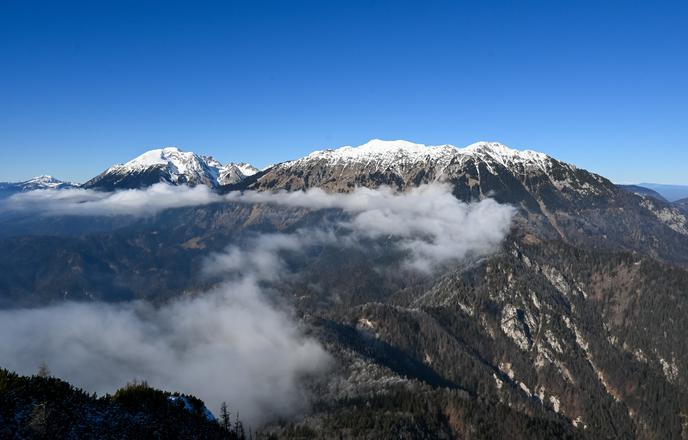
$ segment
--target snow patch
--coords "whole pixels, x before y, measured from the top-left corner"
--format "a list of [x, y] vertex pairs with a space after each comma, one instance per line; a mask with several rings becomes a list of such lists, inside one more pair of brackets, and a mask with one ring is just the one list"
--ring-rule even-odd
[[255, 174], [260, 171], [255, 167], [249, 164], [245, 163], [239, 163], [234, 165], [236, 165], [236, 166], [243, 175], [247, 177]]
[[503, 381], [494, 373], [493, 372], [493, 377], [495, 381], [496, 385], [497, 390], [501, 390], [503, 386]]
[[678, 376], [679, 370], [673, 358], [671, 362], [668, 362], [664, 359], [660, 357], [659, 360], [662, 367], [663, 374], [664, 374], [668, 381], [674, 383]]
[[556, 396], [552, 395], [549, 398], [550, 403], [551, 403], [553, 408], [555, 412], [559, 413], [560, 409], [560, 401]]

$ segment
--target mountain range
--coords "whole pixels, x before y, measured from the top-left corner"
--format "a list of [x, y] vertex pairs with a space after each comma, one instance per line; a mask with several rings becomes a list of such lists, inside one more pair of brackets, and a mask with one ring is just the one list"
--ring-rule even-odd
[[[497, 162], [500, 166], [531, 167], [544, 164], [554, 160], [541, 153], [530, 151], [517, 151], [498, 143], [481, 142], [462, 148], [446, 145], [434, 147], [403, 141], [384, 141], [376, 139], [357, 147], [346, 146], [341, 148], [314, 152], [303, 158], [267, 167], [271, 171], [268, 177], [260, 179], [261, 183], [251, 187], [262, 188], [280, 183], [267, 181], [280, 173], [291, 177], [291, 169], [297, 170], [301, 167], [312, 168], [320, 164], [333, 169], [345, 168], [352, 164], [366, 164], [357, 177], [362, 180], [366, 174], [371, 181], [351, 181], [351, 175], [342, 179], [341, 173], [329, 183], [322, 182], [314, 186], [326, 186], [333, 189], [342, 184], [351, 188], [361, 185], [375, 184], [374, 179], [379, 178], [388, 184], [392, 182], [400, 187], [436, 180], [451, 179], [456, 170], [472, 159], [484, 162]], [[82, 184], [61, 181], [51, 176], [43, 175], [21, 182], [0, 182], [0, 197], [37, 189], [63, 189], [80, 187], [108, 191], [120, 189], [144, 188], [158, 182], [174, 184], [201, 185], [217, 188], [236, 184], [261, 171], [247, 163], [228, 163], [223, 165], [212, 157], [181, 151], [176, 147], [167, 147], [148, 151], [124, 164], [116, 164]], [[685, 186], [643, 183], [635, 185], [616, 185], [635, 194], [670, 203], [677, 202], [677, 206], [682, 207], [688, 197], [688, 190]], [[285, 188], [306, 188], [312, 185], [307, 182], [281, 182]]]
[[[495, 254], [449, 265], [427, 275], [398, 271], [400, 258], [385, 237], [365, 250], [325, 244], [307, 255], [284, 255], [293, 275], [271, 286], [279, 300], [287, 304], [336, 361], [331, 375], [305, 381], [311, 405], [306, 414], [267, 422], [262, 431], [279, 437], [542, 438], [683, 438], [688, 435], [688, 346], [684, 340], [688, 330], [688, 219], [684, 202], [672, 203], [642, 188], [616, 185], [604, 177], [535, 151], [512, 149], [495, 142], [480, 142], [461, 149], [450, 145], [429, 146], [403, 141], [373, 140], [365, 144], [320, 151], [260, 171], [245, 164], [221, 164], [212, 158], [169, 148], [150, 151], [125, 164], [111, 167], [81, 186], [100, 191], [147, 187], [155, 183], [209, 187], [218, 194], [252, 191], [282, 195], [316, 188], [331, 194], [349, 194], [359, 188], [387, 187], [400, 194], [427, 183], [447, 184], [456, 198], [468, 204], [489, 198], [514, 208], [513, 226]], [[37, 307], [69, 300], [117, 302], [144, 299], [156, 304], [205, 291], [209, 280], [199, 275], [209, 254], [243, 244], [259, 233], [287, 233], [349, 215], [342, 211], [227, 202], [170, 209], [148, 218], [90, 219], [1, 216], [0, 305], [4, 308]]]
[[[221, 164], [210, 157], [182, 151], [174, 147], [152, 150], [124, 164], [115, 165], [83, 184], [82, 188], [104, 191], [147, 187], [155, 183], [164, 182], [176, 185], [206, 185], [221, 193], [236, 190], [300, 190], [316, 187], [337, 192], [347, 192], [361, 186], [372, 188], [389, 185], [399, 191], [429, 182], [449, 182], [458, 199], [469, 202], [489, 196], [499, 202], [512, 204], [519, 209], [518, 221], [527, 229], [550, 238], [573, 240], [597, 247], [607, 245], [637, 251], [650, 252], [653, 256], [688, 261], [688, 248], [683, 244], [688, 230], [683, 203], [674, 205], [649, 190], [617, 185], [602, 177], [538, 152], [515, 150], [495, 142], [479, 142], [464, 148], [457, 148], [451, 145], [429, 146], [403, 141], [373, 140], [358, 147], [349, 146], [314, 152], [302, 158], [277, 164], [261, 171], [247, 164]], [[45, 188], [73, 188], [74, 184], [35, 180], [14, 185], [23, 190], [35, 188], [38, 182]], [[647, 216], [654, 217], [655, 222], [647, 222]]]

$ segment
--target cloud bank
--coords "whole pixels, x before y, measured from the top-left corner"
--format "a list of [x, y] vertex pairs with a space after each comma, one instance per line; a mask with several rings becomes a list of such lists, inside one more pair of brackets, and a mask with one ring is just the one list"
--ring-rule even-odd
[[515, 210], [511, 206], [500, 204], [489, 198], [470, 204], [460, 202], [452, 195], [450, 186], [445, 184], [430, 184], [414, 188], [407, 192], [399, 193], [385, 187], [377, 189], [359, 188], [351, 193], [329, 193], [317, 188], [302, 192], [257, 192], [229, 193], [224, 200], [248, 203], [265, 203], [283, 206], [316, 209], [340, 209], [351, 215], [349, 220], [341, 222], [338, 226], [351, 230], [356, 238], [395, 238], [399, 246], [410, 254], [409, 267], [428, 272], [438, 264], [455, 259], [462, 259], [471, 255], [483, 255], [494, 251], [508, 233]]
[[0, 201], [0, 208], [6, 211], [29, 212], [50, 216], [65, 215], [92, 216], [115, 216], [120, 215], [141, 216], [152, 215], [167, 209], [203, 205], [223, 201], [222, 197], [203, 185], [191, 187], [185, 185], [175, 186], [163, 183], [159, 183], [144, 189], [133, 189], [105, 192], [79, 188], [69, 189], [49, 189], [37, 190], [14, 194], [8, 198]]
[[205, 186], [176, 186], [160, 183], [147, 188], [106, 192], [83, 189], [53, 190], [40, 190], [12, 195], [0, 205], [5, 210], [31, 212], [46, 215], [112, 216], [118, 215], [141, 216], [153, 215], [167, 209], [226, 202], [243, 203], [257, 203], [316, 210], [321, 209], [340, 209], [351, 216], [351, 221], [338, 225], [350, 229], [357, 237], [376, 238], [392, 237], [398, 239], [398, 245], [410, 254], [409, 267], [428, 272], [437, 264], [448, 260], [489, 253], [499, 244], [508, 231], [514, 211], [512, 207], [498, 204], [492, 198], [469, 204], [460, 202], [452, 194], [447, 184], [427, 184], [400, 194], [386, 187], [376, 189], [358, 188], [350, 193], [328, 193], [318, 188], [295, 192], [234, 192], [223, 196], [215, 193]]

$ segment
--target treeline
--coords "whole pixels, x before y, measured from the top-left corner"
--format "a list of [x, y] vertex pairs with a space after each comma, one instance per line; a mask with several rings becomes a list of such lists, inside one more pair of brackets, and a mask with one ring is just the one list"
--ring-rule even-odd
[[388, 438], [447, 439], [460, 438], [483, 439], [512, 438], [545, 439], [569, 439], [582, 438], [582, 434], [565, 421], [526, 415], [514, 410], [499, 402], [473, 398], [458, 390], [438, 389], [410, 389], [402, 386], [377, 395], [364, 398], [345, 399], [326, 409], [317, 429], [303, 424], [285, 424], [279, 431], [279, 438], [357, 438], [384, 439]]
[[44, 368], [40, 374], [27, 377], [0, 368], [0, 439], [79, 439], [89, 438], [108, 439], [208, 439], [235, 440], [248, 438], [237, 415], [229, 427], [222, 418], [218, 421], [207, 409], [202, 401], [192, 396], [166, 392], [152, 388], [144, 382], [133, 382], [113, 394], [99, 397], [77, 388], [62, 380], [49, 376]]

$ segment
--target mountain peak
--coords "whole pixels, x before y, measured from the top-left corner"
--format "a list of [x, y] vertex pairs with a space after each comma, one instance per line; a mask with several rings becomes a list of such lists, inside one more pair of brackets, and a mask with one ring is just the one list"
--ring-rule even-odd
[[354, 148], [372, 151], [384, 151], [405, 149], [408, 150], [415, 150], [427, 148], [426, 144], [419, 144], [404, 140], [392, 140], [372, 139], [367, 142]]
[[174, 146], [151, 149], [123, 164], [118, 164], [109, 168], [103, 173], [85, 184], [85, 188], [97, 188], [110, 190], [121, 188], [136, 188], [145, 187], [158, 182], [166, 182], [174, 184], [205, 185], [212, 187], [235, 183], [256, 172], [255, 168], [250, 165], [229, 163], [224, 165], [211, 156], [202, 156], [192, 152], [183, 151]]
[[0, 182], [0, 198], [3, 198], [15, 193], [28, 191], [50, 189], [67, 189], [76, 187], [76, 185], [72, 183], [59, 180], [49, 175], [40, 175], [21, 182]]
[[550, 158], [546, 154], [531, 150], [519, 150], [511, 148], [498, 142], [494, 142], [480, 141], [458, 150], [461, 154], [476, 156], [482, 159], [490, 158], [506, 166], [511, 163], [527, 163], [536, 165], [541, 168], [545, 167], [546, 161]]
[[[567, 191], [583, 194], [608, 192], [607, 183], [599, 183], [596, 177], [591, 177], [596, 183], [584, 184], [577, 181], [576, 167], [556, 160], [543, 153], [530, 150], [516, 150], [498, 142], [477, 142], [461, 149], [449, 144], [429, 145], [402, 140], [389, 140], [373, 139], [361, 145], [315, 151], [304, 157], [278, 164], [250, 183], [251, 188], [279, 188], [300, 189], [319, 186], [338, 191], [349, 191], [360, 186], [376, 187], [386, 185], [401, 189], [436, 181], [457, 181], [469, 178], [471, 197], [489, 194], [489, 189], [480, 192], [492, 184], [484, 180], [489, 175], [499, 176], [499, 180], [519, 179], [524, 176], [543, 177], [552, 182], [559, 189], [566, 187]], [[478, 183], [482, 184], [481, 188], [476, 189]]]
[[123, 166], [128, 167], [143, 167], [145, 168], [158, 165], [166, 165], [171, 162], [175, 165], [180, 162], [187, 162], [193, 160], [195, 153], [191, 152], [183, 152], [177, 147], [173, 147], [173, 146], [150, 150], [125, 163]]
[[27, 188], [41, 189], [54, 188], [61, 188], [72, 187], [75, 185], [70, 182], [63, 181], [56, 178], [50, 175], [40, 175], [19, 183]]
[[39, 175], [25, 181], [25, 183], [34, 182], [52, 183], [54, 182], [58, 183], [62, 182], [50, 175]]
[[505, 145], [499, 142], [491, 141], [479, 141], [462, 148], [462, 150], [467, 151], [473, 151], [496, 150], [502, 150], [517, 151], [519, 150], [512, 149]]
[[259, 172], [260, 170], [252, 165], [251, 164], [244, 162], [240, 162], [242, 163], [238, 163], [234, 164], [241, 172], [243, 175], [247, 177], [255, 174]]
[[425, 160], [449, 155], [457, 149], [451, 145], [435, 146], [430, 146], [423, 144], [419, 144], [403, 140], [393, 140], [389, 141], [378, 139], [373, 139], [359, 146], [345, 146], [334, 149], [330, 149], [315, 151], [303, 158], [294, 162], [323, 159], [336, 162], [343, 161], [350, 161], [359, 162], [373, 160], [379, 160], [393, 162], [403, 162], [411, 160]]

